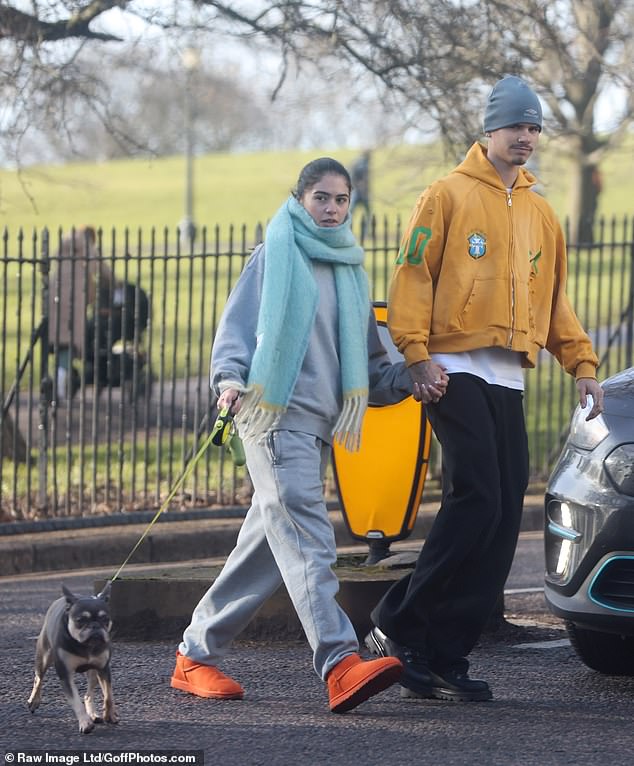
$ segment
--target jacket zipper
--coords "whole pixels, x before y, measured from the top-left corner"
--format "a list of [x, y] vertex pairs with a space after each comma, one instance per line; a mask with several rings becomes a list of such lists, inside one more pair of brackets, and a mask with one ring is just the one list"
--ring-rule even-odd
[[510, 295], [511, 304], [510, 308], [511, 312], [510, 320], [511, 318], [508, 340], [508, 348], [511, 349], [513, 340], [515, 319], [515, 283], [513, 265], [514, 235], [511, 207], [512, 209], [512, 202], [511, 191], [507, 191], [507, 205], [509, 213], [508, 215], [510, 230], [510, 235], [509, 239], [510, 243], [509, 258], [509, 262], [511, 281], [511, 297]]

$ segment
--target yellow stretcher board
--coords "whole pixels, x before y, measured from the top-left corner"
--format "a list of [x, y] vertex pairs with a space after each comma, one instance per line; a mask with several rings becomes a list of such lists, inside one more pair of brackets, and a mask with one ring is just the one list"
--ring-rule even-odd
[[[332, 459], [336, 486], [343, 515], [352, 537], [366, 541], [379, 539], [389, 542], [406, 538], [411, 532], [416, 519], [428, 467], [431, 439], [431, 431], [422, 404], [409, 397], [394, 405], [368, 407], [363, 422], [360, 451], [352, 453], [335, 442]], [[387, 329], [387, 309], [385, 303], [374, 303], [374, 310], [382, 342], [394, 362], [403, 358], [395, 347]]]

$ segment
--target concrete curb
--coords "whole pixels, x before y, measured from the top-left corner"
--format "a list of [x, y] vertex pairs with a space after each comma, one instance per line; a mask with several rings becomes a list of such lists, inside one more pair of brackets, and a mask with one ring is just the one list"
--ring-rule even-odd
[[[127, 641], [164, 640], [179, 641], [191, 618], [192, 612], [221, 569], [222, 562], [215, 564], [187, 565], [172, 570], [158, 568], [151, 573], [125, 576], [111, 583], [110, 606], [117, 640]], [[370, 611], [392, 584], [404, 574], [404, 567], [392, 568], [383, 564], [371, 567], [362, 567], [365, 553], [341, 555], [336, 570], [339, 580], [338, 602], [351, 620], [360, 642], [371, 628]], [[283, 585], [262, 607], [239, 637], [244, 640], [275, 641], [304, 639], [304, 632], [285, 588]], [[94, 582], [95, 592], [99, 592], [106, 584], [107, 580], [102, 578]], [[409, 557], [409, 567], [415, 561], [418, 551], [412, 551]]]

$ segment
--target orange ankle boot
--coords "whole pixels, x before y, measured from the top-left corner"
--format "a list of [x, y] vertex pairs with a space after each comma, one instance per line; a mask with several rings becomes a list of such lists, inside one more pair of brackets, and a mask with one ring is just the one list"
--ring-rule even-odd
[[354, 708], [369, 698], [389, 687], [400, 678], [403, 668], [402, 664], [397, 658], [388, 657], [367, 661], [363, 661], [359, 655], [355, 653], [347, 656], [331, 669], [327, 676], [330, 710], [334, 713], [344, 713]]
[[214, 666], [200, 664], [184, 656], [177, 650], [176, 655], [176, 666], [170, 683], [171, 687], [205, 698], [228, 699], [242, 699], [244, 695], [244, 689], [235, 681], [224, 674]]

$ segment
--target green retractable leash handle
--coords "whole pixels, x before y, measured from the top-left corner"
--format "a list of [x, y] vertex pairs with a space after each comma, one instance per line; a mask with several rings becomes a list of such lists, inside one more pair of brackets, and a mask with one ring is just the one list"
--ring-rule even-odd
[[231, 412], [228, 406], [218, 412], [217, 418], [211, 433], [211, 443], [217, 446], [223, 446], [227, 449], [231, 456], [233, 461], [236, 466], [243, 466], [246, 461], [243, 445], [241, 440], [237, 433]]

